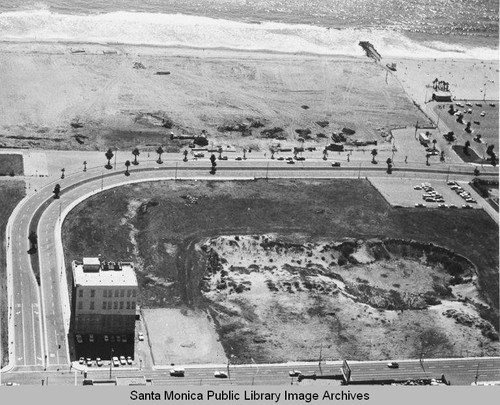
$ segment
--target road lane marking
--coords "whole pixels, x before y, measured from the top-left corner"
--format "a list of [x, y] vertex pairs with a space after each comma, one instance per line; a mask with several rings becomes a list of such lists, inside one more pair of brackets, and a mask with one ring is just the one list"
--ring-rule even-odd
[[[32, 315], [33, 323], [32, 321], [33, 329], [33, 338], [34, 342], [36, 342], [35, 335], [36, 337], [35, 330], [35, 318], [33, 306], [32, 305], [31, 312], [32, 310]], [[36, 359], [37, 357], [36, 344], [33, 344], [34, 356]]]

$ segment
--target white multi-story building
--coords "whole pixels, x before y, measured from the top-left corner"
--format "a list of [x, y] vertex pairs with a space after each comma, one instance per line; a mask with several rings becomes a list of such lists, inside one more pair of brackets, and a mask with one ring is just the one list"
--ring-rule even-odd
[[83, 262], [72, 261], [73, 277], [72, 308], [72, 332], [82, 334], [134, 334], [138, 289], [138, 285], [133, 263], [127, 262], [107, 262], [97, 258], [83, 258]]

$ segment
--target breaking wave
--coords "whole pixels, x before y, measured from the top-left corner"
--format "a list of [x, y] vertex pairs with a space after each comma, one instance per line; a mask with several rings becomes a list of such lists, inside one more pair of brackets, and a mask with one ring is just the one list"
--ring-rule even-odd
[[396, 57], [498, 59], [498, 49], [465, 46], [436, 41], [414, 41], [402, 33], [391, 30], [346, 28], [342, 29], [331, 29], [314, 25], [278, 23], [274, 22], [250, 23], [178, 14], [142, 13], [121, 11], [94, 15], [69, 15], [55, 13], [45, 9], [23, 11], [5, 12], [0, 14], [0, 41], [18, 41], [108, 43], [173, 47], [214, 48], [292, 53], [306, 53], [324, 55], [339, 55], [360, 56], [364, 53], [357, 43], [362, 40], [369, 40], [383, 56]]

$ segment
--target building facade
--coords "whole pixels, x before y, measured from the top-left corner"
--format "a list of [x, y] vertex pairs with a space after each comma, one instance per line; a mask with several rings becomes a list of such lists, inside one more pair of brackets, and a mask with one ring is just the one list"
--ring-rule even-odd
[[82, 262], [72, 261], [73, 276], [72, 307], [72, 329], [74, 333], [81, 334], [134, 334], [135, 324], [138, 290], [138, 286], [133, 263], [127, 262], [106, 262], [99, 258], [84, 258]]

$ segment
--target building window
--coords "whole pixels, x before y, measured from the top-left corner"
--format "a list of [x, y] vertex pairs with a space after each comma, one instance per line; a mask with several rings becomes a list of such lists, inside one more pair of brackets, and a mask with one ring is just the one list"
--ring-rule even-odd
[[135, 301], [132, 301], [131, 304], [131, 309], [135, 309], [136, 304]]
[[[106, 310], [107, 304], [106, 300], [105, 302], [104, 300], [102, 304], [102, 309], [105, 310]], [[105, 290], [104, 290], [105, 292], [107, 291]]]
[[125, 293], [125, 290], [121, 289], [123, 290], [120, 290], [120, 297], [123, 298]]
[[127, 291], [127, 297], [129, 298], [131, 295], [131, 291], [129, 288]]
[[119, 289], [115, 290], [115, 295], [113, 296], [118, 297], [119, 297], [119, 290], [117, 290]]
[[130, 301], [127, 301], [126, 304], [126, 309], [130, 309]]
[[91, 301], [90, 304], [90, 308], [88, 309], [93, 310], [94, 310], [94, 301]]
[[107, 298], [107, 290], [103, 290], [103, 298]]
[[112, 289], [108, 290], [108, 298], [112, 298], [112, 290], [110, 290]]
[[124, 307], [124, 302], [122, 301], [120, 301], [120, 305], [119, 308], [121, 311]]
[[83, 309], [83, 303], [84, 302], [80, 301], [78, 303], [78, 309], [81, 310]]
[[91, 289], [90, 294], [91, 298], [94, 298], [95, 296], [95, 290], [93, 289]]
[[114, 310], [118, 309], [118, 303], [116, 300], [113, 304], [113, 309], [116, 309]]
[[132, 296], [135, 297], [136, 297], [136, 292], [138, 291], [134, 290], [132, 292]]
[[107, 305], [107, 309], [110, 310], [112, 309], [112, 302], [110, 301], [108, 301]]
[[80, 298], [83, 297], [83, 290], [81, 289], [79, 289], [78, 295]]

